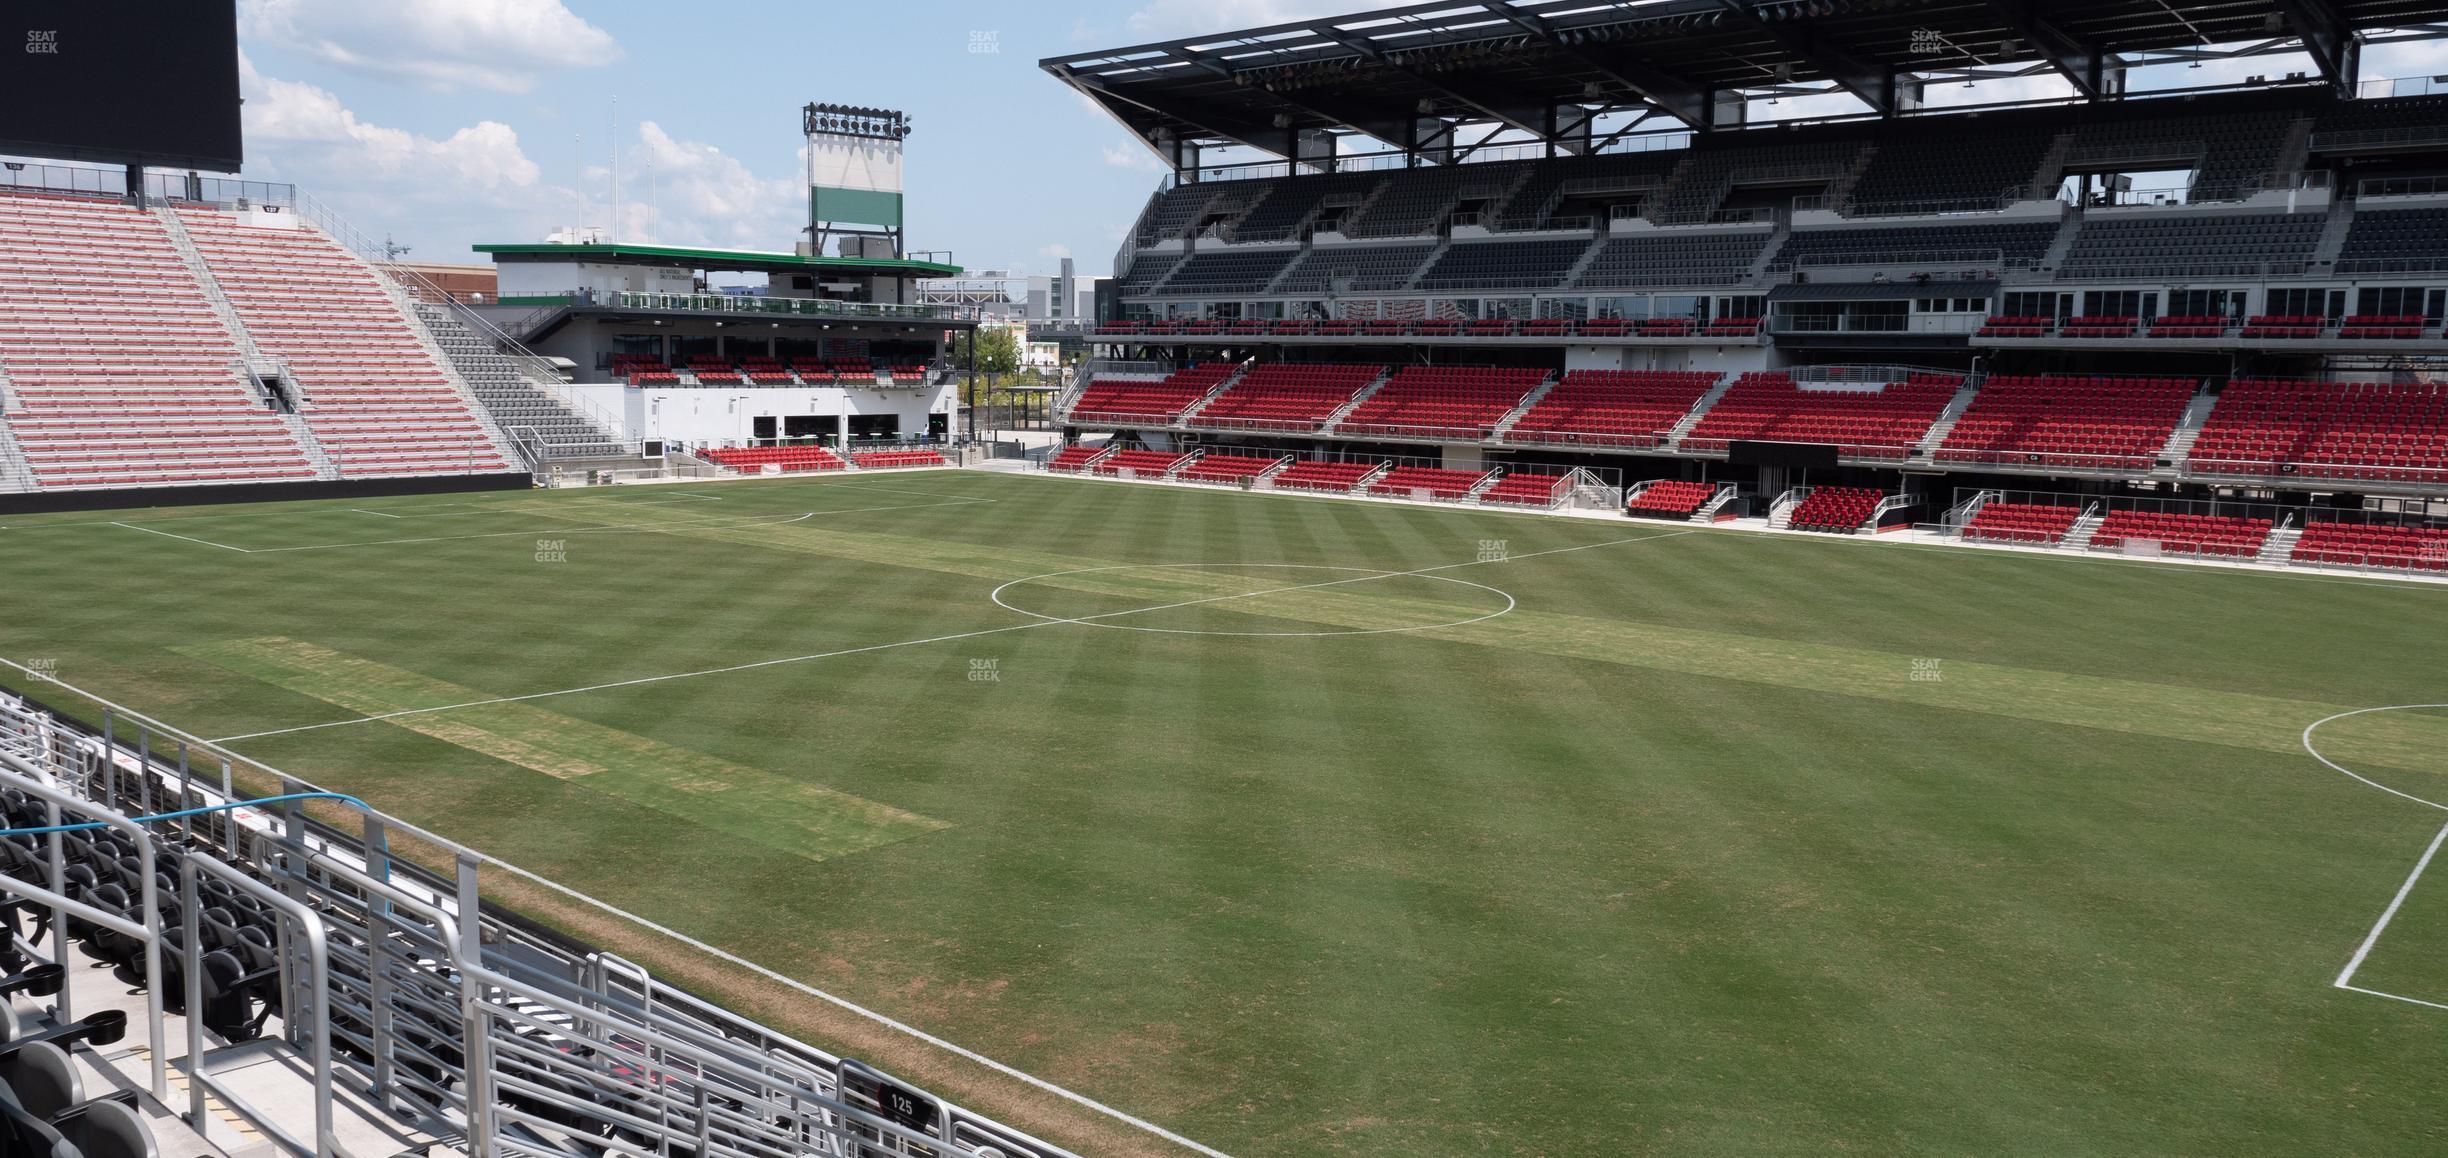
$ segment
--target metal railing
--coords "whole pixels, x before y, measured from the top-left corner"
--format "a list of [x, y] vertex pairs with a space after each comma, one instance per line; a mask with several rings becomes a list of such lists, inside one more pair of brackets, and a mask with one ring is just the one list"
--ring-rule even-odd
[[[2436, 175], [2365, 178], [2357, 183], [2357, 200], [2381, 198], [2448, 195], [2448, 176]], [[2441, 129], [2444, 142], [2448, 140], [2448, 126]]]
[[725, 294], [670, 294], [623, 292], [605, 295], [606, 303], [621, 308], [667, 310], [737, 314], [833, 317], [933, 319], [976, 318], [976, 307], [852, 302], [818, 299]]
[[2310, 147], [2316, 152], [2433, 147], [2448, 143], [2448, 125], [2419, 125], [2379, 129], [2339, 130], [2317, 133], [2312, 136]]
[[[302, 1053], [316, 1092], [309, 1106], [252, 1106], [215, 1079], [202, 1016], [191, 1021], [187, 1070], [291, 1152], [341, 1156], [330, 1121], [334, 1085], [345, 1085], [393, 1121], [446, 1138], [474, 1158], [602, 1155], [607, 1144], [630, 1153], [732, 1158], [796, 1155], [918, 1156], [981, 1151], [1054, 1158], [1068, 1152], [911, 1086], [857, 1060], [828, 1054], [654, 979], [644, 968], [504, 913], [483, 897], [483, 880], [506, 872], [583, 902], [584, 897], [341, 796], [313, 814], [293, 795], [321, 790], [132, 714], [107, 708], [98, 734], [15, 697], [0, 694], [0, 736], [34, 739], [0, 751], [0, 782], [59, 811], [99, 820], [135, 849], [143, 896], [129, 915], [108, 912], [16, 875], [0, 877], [0, 889], [144, 945], [152, 1094], [169, 1099], [163, 1029], [165, 914], [184, 923], [189, 1010], [200, 1010], [199, 886], [207, 879], [267, 904], [283, 930], [277, 1034]], [[233, 764], [287, 798], [180, 828], [150, 829], [127, 816], [177, 806], [226, 806], [254, 794], [230, 775]], [[111, 736], [132, 721], [184, 743], [178, 767]], [[202, 753], [224, 762], [221, 788], [187, 774], [187, 756]], [[436, 870], [393, 855], [395, 837], [437, 850]], [[178, 898], [156, 895], [157, 866], [178, 863]], [[62, 841], [48, 847], [54, 882], [64, 876]], [[202, 1109], [201, 1088], [190, 1088], [189, 1111]], [[308, 1128], [287, 1117], [311, 1112]], [[64, 937], [50, 951], [65, 960]]]

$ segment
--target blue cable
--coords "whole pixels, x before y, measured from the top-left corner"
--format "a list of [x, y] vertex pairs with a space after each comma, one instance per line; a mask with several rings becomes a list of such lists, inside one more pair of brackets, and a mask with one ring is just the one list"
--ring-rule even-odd
[[[298, 800], [323, 799], [345, 802], [369, 812], [374, 811], [365, 802], [349, 795], [327, 792], [305, 792], [234, 802], [173, 812], [128, 818], [133, 822], [143, 824], [162, 822], [238, 808], [281, 803]], [[0, 837], [28, 836], [99, 829], [113, 827], [108, 822], [92, 821], [79, 823], [0, 830]]]

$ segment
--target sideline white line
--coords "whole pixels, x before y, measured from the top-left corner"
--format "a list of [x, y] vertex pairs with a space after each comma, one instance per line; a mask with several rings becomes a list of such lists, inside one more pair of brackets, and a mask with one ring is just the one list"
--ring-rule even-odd
[[2346, 988], [2400, 908], [2444, 841], [2448, 841], [2448, 824], [2443, 824], [2365, 938], [2334, 982], [2335, 987]]
[[[1209, 1158], [1232, 1158], [1228, 1154], [1117, 1108], [1038, 1077], [826, 991], [486, 853], [466, 849], [484, 863], [670, 939], [679, 944], [730, 963], [944, 1051]], [[209, 745], [213, 744], [145, 714], [69, 686], [72, 693], [132, 719], [151, 725], [164, 734]], [[312, 783], [252, 758], [231, 752], [232, 756], [283, 779]], [[407, 823], [395, 821], [396, 826], [446, 847], [465, 848]], [[32, 669], [0, 655], [0, 663], [32, 677], [37, 674]]]
[[[2444, 824], [2432, 839], [2375, 923], [2332, 984], [2336, 988], [2446, 1010], [2448, 1005], [2360, 987], [2350, 983], [2448, 837], [2448, 824]], [[2415, 704], [2368, 707], [2332, 715], [2306, 725], [2299, 740], [2305, 751], [2322, 764], [2368, 786], [2430, 808], [2448, 811], [2446, 806], [2382, 784], [2330, 760], [2314, 746], [2312, 737], [2320, 727], [2336, 720], [2380, 712], [2448, 708], [2448, 704]]]
[[1404, 577], [1695, 534], [1697, 529], [1627, 538], [1512, 556], [1502, 560], [1478, 560], [1402, 572], [1385, 572], [1347, 579], [1282, 587], [1112, 612], [1076, 619], [1044, 619], [993, 628], [760, 661], [723, 667], [645, 677], [588, 686], [391, 712], [335, 721], [219, 737], [208, 742], [220, 744], [363, 724], [411, 716], [551, 698], [772, 667], [1064, 625], [1088, 624], [1101, 620], [1282, 593]]
[[400, 520], [403, 516], [388, 513], [357, 508], [348, 508], [349, 512]]
[[249, 549], [154, 529], [142, 526], [121, 522], [114, 522], [110, 525], [221, 549], [241, 553], [256, 553]]
[[2340, 984], [2337, 988], [2352, 992], [2364, 994], [2436, 1009], [2448, 1010], [2448, 1004], [2445, 1004], [2357, 986]]

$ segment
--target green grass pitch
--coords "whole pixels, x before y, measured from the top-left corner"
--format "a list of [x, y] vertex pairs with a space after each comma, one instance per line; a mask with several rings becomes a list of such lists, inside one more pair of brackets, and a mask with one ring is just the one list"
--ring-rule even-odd
[[[2305, 726], [2353, 708], [2448, 702], [2448, 588], [966, 472], [0, 518], [0, 653], [274, 764], [1233, 1154], [2404, 1154], [2448, 1149], [2448, 1007], [2448, 943], [2448, 869], [2417, 881], [2354, 979], [2367, 995], [2331, 985], [2448, 814], [2353, 781], [2305, 753]], [[2415, 797], [2448, 798], [2448, 711], [2393, 711], [2338, 719], [2315, 734], [2326, 758]]]

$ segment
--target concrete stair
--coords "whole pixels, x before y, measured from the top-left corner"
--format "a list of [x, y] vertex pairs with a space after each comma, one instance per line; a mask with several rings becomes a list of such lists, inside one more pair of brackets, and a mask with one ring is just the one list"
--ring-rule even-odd
[[1737, 375], [1727, 374], [1697, 400], [1690, 412], [1683, 416], [1668, 432], [1666, 443], [1669, 448], [1679, 449], [1680, 443], [1705, 416], [1707, 412], [1731, 387], [1737, 379]]
[[1937, 419], [1909, 454], [1909, 461], [1928, 463], [1974, 400], [1980, 385], [1975, 379], [1967, 377], [1965, 383], [1950, 400]]
[[2091, 540], [2104, 521], [2105, 515], [2094, 506], [2087, 509], [2072, 525], [2058, 546], [2075, 552], [2087, 550]]
[[2180, 470], [2192, 446], [2197, 440], [2217, 400], [2217, 396], [2205, 392], [2196, 396], [2188, 405], [2186, 412], [2157, 455], [2157, 462], [2167, 464], [2167, 469]]
[[2293, 522], [2294, 516], [2288, 515], [2285, 523], [2272, 531], [2255, 556], [2257, 562], [2268, 564], [2285, 564], [2290, 561], [2294, 547], [2304, 533], [2303, 527]]
[[1245, 376], [1252, 363], [1244, 363], [1242, 367], [1221, 381], [1199, 400], [1183, 410], [1175, 421], [1175, 426], [1183, 425]]
[[1494, 441], [1502, 441], [1515, 423], [1523, 417], [1561, 381], [1563, 374], [1559, 373], [1543, 381], [1509, 412], [1499, 420], [1491, 432], [1490, 439]]
[[2313, 266], [2325, 269], [2333, 267], [2341, 255], [2353, 222], [2355, 209], [2353, 202], [2342, 197], [2332, 199], [2322, 235], [2309, 260]]
[[440, 353], [468, 385], [479, 407], [501, 430], [522, 432], [512, 441], [524, 447], [530, 430], [546, 458], [611, 458], [632, 453], [621, 431], [610, 429], [604, 421], [582, 414], [551, 391], [531, 380], [519, 363], [461, 321], [449, 307], [419, 302], [415, 311]]
[[1365, 385], [1327, 418], [1319, 428], [1320, 433], [1329, 433], [1354, 410], [1387, 383], [1391, 379], [1393, 371], [1389, 369]]

